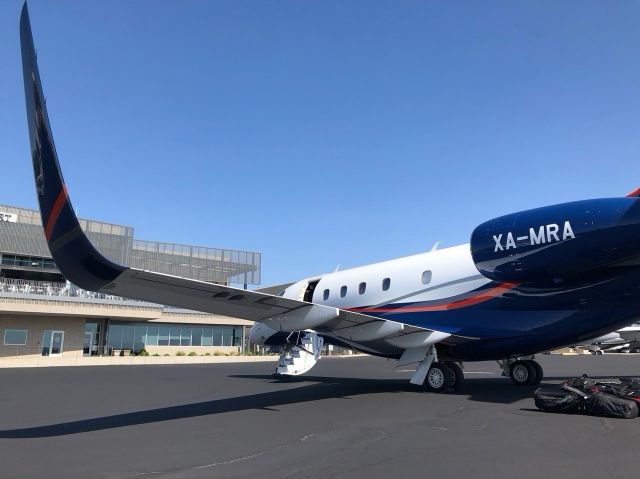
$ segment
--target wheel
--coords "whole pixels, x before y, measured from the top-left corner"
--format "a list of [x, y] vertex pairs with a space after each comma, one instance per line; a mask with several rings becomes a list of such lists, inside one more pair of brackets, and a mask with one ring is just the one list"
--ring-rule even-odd
[[527, 361], [534, 367], [536, 373], [535, 376], [534, 380], [529, 384], [539, 384], [542, 380], [544, 377], [544, 372], [542, 367], [538, 362], [534, 360], [529, 360], [531, 361]]
[[455, 380], [454, 372], [445, 364], [440, 362], [434, 362], [431, 366], [427, 373], [424, 384], [425, 387], [428, 391], [442, 393], [446, 391]]
[[445, 362], [445, 365], [451, 369], [453, 373], [453, 383], [449, 386], [456, 391], [460, 391], [463, 386], [465, 377], [462, 369], [457, 363], [453, 362]]
[[524, 385], [531, 384], [531, 380], [535, 378], [536, 372], [536, 368], [528, 361], [516, 361], [511, 365], [510, 370], [510, 376], [512, 381], [517, 385]]
[[602, 350], [598, 350], [596, 354], [598, 355], [602, 355], [603, 353], [603, 351]]

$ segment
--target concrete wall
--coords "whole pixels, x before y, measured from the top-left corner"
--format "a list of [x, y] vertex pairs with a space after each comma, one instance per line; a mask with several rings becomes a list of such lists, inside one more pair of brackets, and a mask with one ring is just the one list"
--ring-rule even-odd
[[[85, 318], [76, 318], [49, 316], [38, 316], [22, 315], [0, 314], [0, 357], [21, 356], [40, 356], [44, 330], [64, 331], [63, 356], [67, 357], [82, 356], [83, 353]], [[27, 344], [23, 346], [7, 346], [3, 345], [5, 329], [27, 330]]]
[[[139, 321], [150, 324], [161, 324], [165, 323], [242, 326], [250, 327], [252, 322], [231, 317], [173, 309], [166, 311], [161, 306], [138, 302], [83, 300], [76, 298], [53, 298], [3, 293], [0, 297], [0, 357], [27, 356], [41, 356], [43, 334], [45, 330], [64, 331], [63, 357], [83, 356], [85, 324], [87, 320], [109, 319], [113, 325], [120, 321]], [[176, 352], [182, 351], [188, 354], [192, 351], [199, 355], [220, 353], [225, 354], [238, 353], [238, 346], [148, 346], [148, 353], [175, 356]], [[27, 330], [27, 344], [23, 346], [7, 346], [3, 344], [5, 329]]]

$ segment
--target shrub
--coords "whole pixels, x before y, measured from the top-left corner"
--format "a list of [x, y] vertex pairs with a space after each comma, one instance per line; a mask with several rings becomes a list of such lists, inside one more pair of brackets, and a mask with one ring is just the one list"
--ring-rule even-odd
[[188, 356], [197, 356], [197, 353], [193, 351], [189, 352]]
[[165, 356], [169, 356], [171, 355], [167, 353], [165, 354], [163, 355]]
[[215, 355], [213, 356], [221, 356], [225, 355], [223, 353], [219, 351], [215, 351], [213, 354]]
[[207, 352], [203, 355], [207, 356], [211, 356], [211, 353], [209, 352]]
[[176, 356], [184, 356], [187, 354], [183, 351], [177, 351], [176, 354]]
[[144, 348], [140, 350], [137, 354], [137, 355], [142, 356], [149, 356], [149, 354], [146, 350], [146, 348], [145, 350]]
[[151, 356], [157, 357], [162, 356], [158, 353], [156, 353]]

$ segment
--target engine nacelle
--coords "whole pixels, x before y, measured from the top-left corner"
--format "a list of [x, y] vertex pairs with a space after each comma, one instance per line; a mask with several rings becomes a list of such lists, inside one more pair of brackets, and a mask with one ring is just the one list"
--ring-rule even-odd
[[534, 282], [560, 279], [637, 257], [640, 253], [640, 199], [623, 197], [580, 201], [529, 210], [504, 216], [483, 223], [474, 230], [471, 237], [471, 253], [476, 266], [483, 275], [492, 280], [514, 282]]

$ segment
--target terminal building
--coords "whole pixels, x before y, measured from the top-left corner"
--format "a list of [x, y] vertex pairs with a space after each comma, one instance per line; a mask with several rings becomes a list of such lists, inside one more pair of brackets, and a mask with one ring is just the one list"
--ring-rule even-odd
[[[152, 355], [195, 354], [199, 355], [241, 352], [246, 347], [245, 338], [252, 323], [244, 320], [132, 300], [83, 290], [68, 282], [58, 269], [50, 254], [44, 235], [39, 211], [0, 204], [0, 353], [0, 357], [28, 355], [59, 356], [83, 356], [138, 354], [143, 350]], [[260, 284], [261, 253], [165, 243], [136, 239], [131, 227], [80, 218], [81, 226], [97, 249], [105, 256], [119, 264], [214, 283], [244, 287]]]

